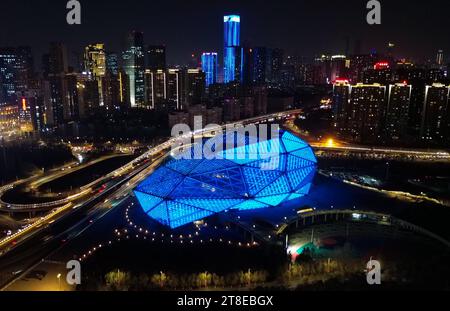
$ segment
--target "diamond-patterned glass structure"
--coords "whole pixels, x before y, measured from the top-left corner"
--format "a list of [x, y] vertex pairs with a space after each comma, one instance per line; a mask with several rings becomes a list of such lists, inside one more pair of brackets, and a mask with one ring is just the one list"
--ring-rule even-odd
[[[286, 201], [300, 198], [308, 194], [316, 171], [317, 161], [312, 149], [309, 145], [299, 138], [287, 131], [280, 131], [279, 136], [268, 140], [251, 139], [247, 136], [235, 133], [231, 135], [224, 135], [224, 142], [234, 139], [235, 147], [222, 150], [211, 148], [214, 155], [213, 159], [205, 156], [206, 152], [200, 148], [200, 152], [192, 145], [188, 150], [180, 152], [177, 157], [171, 157], [134, 190], [136, 196], [144, 212], [150, 217], [164, 225], [175, 228], [226, 210], [234, 209], [241, 210], [251, 210], [277, 206]], [[236, 145], [237, 140], [243, 142]], [[203, 142], [201, 147], [207, 146]], [[222, 142], [221, 137], [218, 142]]]

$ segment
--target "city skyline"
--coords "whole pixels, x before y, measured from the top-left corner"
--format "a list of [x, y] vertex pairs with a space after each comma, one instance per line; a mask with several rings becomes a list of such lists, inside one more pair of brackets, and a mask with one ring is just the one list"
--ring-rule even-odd
[[[365, 20], [366, 13], [365, 2], [358, 1], [332, 2], [322, 8], [312, 2], [298, 1], [283, 1], [279, 4], [270, 3], [261, 10], [254, 10], [256, 2], [236, 3], [192, 1], [188, 4], [173, 0], [158, 4], [158, 9], [171, 12], [168, 18], [156, 13], [151, 4], [130, 1], [126, 4], [119, 2], [110, 3], [102, 0], [90, 1], [82, 4], [83, 23], [77, 26], [70, 26], [65, 23], [66, 6], [53, 0], [46, 0], [26, 5], [16, 1], [6, 4], [10, 9], [21, 14], [21, 19], [12, 18], [15, 14], [9, 14], [7, 9], [0, 13], [1, 21], [0, 40], [3, 46], [29, 45], [33, 47], [33, 52], [36, 58], [44, 53], [49, 42], [54, 41], [66, 43], [72, 53], [80, 54], [84, 46], [96, 42], [106, 43], [106, 50], [122, 51], [126, 34], [132, 30], [144, 31], [145, 43], [168, 46], [168, 59], [170, 64], [187, 64], [192, 53], [200, 54], [204, 51], [218, 51], [222, 54], [223, 42], [216, 34], [222, 31], [222, 19], [224, 14], [240, 14], [243, 21], [241, 41], [253, 46], [264, 46], [284, 48], [288, 54], [309, 57], [325, 53], [342, 54], [349, 50], [349, 54], [353, 54], [356, 42], [361, 41], [362, 51], [366, 53], [375, 50], [383, 53], [388, 42], [395, 42], [398, 57], [412, 57], [416, 59], [434, 59], [437, 50], [450, 51], [450, 44], [440, 38], [445, 38], [445, 7], [447, 3], [429, 4], [426, 11], [418, 4], [401, 1], [383, 3], [382, 25], [368, 26]], [[431, 15], [433, 22], [424, 24], [416, 21]], [[96, 21], [101, 21], [103, 27], [98, 27]], [[178, 35], [182, 28], [183, 36]], [[107, 7], [108, 13], [102, 14]]]
[[[403, 1], [370, 0], [324, 1], [187, 0], [145, 1], [70, 0], [4, 1], [0, 13], [0, 291], [151, 291], [175, 291], [185, 298], [178, 305], [189, 305], [189, 292], [230, 291], [278, 293], [288, 291], [298, 304], [298, 291], [424, 289], [449, 290], [450, 214], [450, 44], [447, 40], [447, 3], [430, 0], [425, 5]], [[240, 295], [234, 296], [236, 307], [246, 306]]]

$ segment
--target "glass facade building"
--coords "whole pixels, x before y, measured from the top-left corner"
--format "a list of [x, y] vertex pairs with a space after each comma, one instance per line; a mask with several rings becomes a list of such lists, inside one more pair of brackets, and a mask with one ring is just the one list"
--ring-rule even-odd
[[240, 80], [240, 73], [242, 70], [242, 49], [240, 46], [240, 15], [228, 15], [224, 17], [224, 82], [226, 83], [231, 82], [236, 80]]
[[218, 67], [217, 60], [217, 53], [203, 53], [201, 58], [202, 64], [202, 70], [205, 74], [206, 85], [207, 87], [213, 84], [217, 83], [217, 71]]
[[[214, 150], [214, 157], [205, 157], [205, 146], [210, 146], [210, 140], [206, 140], [201, 144], [194, 145], [182, 153], [170, 158], [134, 190], [136, 196], [143, 210], [148, 216], [162, 224], [172, 228], [176, 228], [214, 214], [233, 209], [238, 210], [252, 210], [277, 206], [286, 201], [300, 198], [308, 194], [316, 171], [317, 161], [312, 149], [309, 145], [289, 132], [280, 131], [279, 136], [268, 140], [261, 140], [233, 133], [232, 140], [237, 147]], [[230, 138], [230, 134], [213, 138], [216, 142], [222, 139], [228, 143]]]
[[128, 35], [126, 42], [127, 46], [122, 55], [124, 69], [129, 79], [130, 97], [130, 101], [131, 107], [143, 107], [145, 103], [145, 83], [144, 79], [145, 73], [145, 64], [144, 41], [143, 33], [141, 32], [134, 31]]
[[19, 99], [17, 93], [26, 91], [30, 79], [32, 74], [33, 61], [32, 57], [31, 48], [27, 47], [19, 47], [17, 48], [0, 48], [0, 103], [18, 103]]
[[226, 47], [240, 46], [240, 16], [238, 15], [227, 15], [229, 16], [224, 16], [224, 42]]

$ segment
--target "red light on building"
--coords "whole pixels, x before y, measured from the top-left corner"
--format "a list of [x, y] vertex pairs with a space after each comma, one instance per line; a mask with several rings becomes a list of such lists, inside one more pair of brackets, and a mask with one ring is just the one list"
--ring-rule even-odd
[[344, 78], [336, 78], [336, 81], [335, 79], [334, 84], [348, 84], [349, 82], [349, 80]]
[[390, 67], [388, 62], [382, 61], [383, 62], [378, 62], [374, 65], [374, 69], [377, 70], [389, 69], [389, 67]]
[[26, 99], [24, 98], [22, 98], [22, 110], [25, 111], [27, 110]]

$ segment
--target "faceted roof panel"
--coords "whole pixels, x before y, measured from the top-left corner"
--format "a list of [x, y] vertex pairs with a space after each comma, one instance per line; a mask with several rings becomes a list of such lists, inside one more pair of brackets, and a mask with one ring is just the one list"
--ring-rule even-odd
[[[215, 142], [223, 142], [227, 145], [223, 149], [213, 148], [213, 160], [209, 149], [208, 157], [202, 147], [211, 149], [212, 143], [203, 141], [200, 145], [193, 145], [176, 156], [169, 159], [139, 185], [134, 191], [143, 210], [150, 217], [164, 225], [175, 228], [226, 210], [234, 209], [247, 210], [275, 207], [286, 201], [300, 198], [308, 194], [316, 171], [317, 160], [310, 146], [302, 140], [291, 133], [280, 130], [279, 136], [266, 140], [233, 133], [213, 138]], [[230, 148], [230, 144], [237, 146]]]

